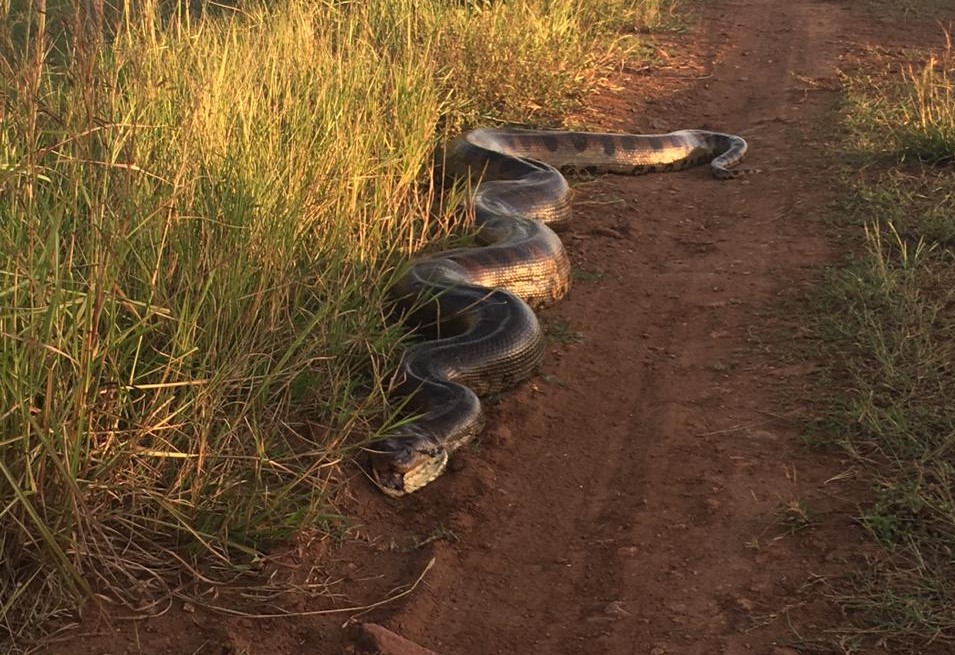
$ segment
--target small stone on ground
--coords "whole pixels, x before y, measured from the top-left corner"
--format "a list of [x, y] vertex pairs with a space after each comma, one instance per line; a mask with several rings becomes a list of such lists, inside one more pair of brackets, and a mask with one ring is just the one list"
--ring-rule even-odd
[[361, 649], [368, 653], [376, 653], [380, 655], [439, 655], [433, 651], [418, 645], [382, 626], [372, 623], [363, 623], [358, 627], [355, 640]]

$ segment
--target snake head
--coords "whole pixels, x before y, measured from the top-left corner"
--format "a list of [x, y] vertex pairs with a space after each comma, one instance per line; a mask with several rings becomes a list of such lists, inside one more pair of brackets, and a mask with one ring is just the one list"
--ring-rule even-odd
[[448, 459], [448, 451], [435, 443], [424, 434], [411, 429], [405, 429], [373, 444], [368, 448], [370, 464], [370, 473], [373, 481], [387, 496], [400, 497], [418, 490], [438, 477], [446, 467]]

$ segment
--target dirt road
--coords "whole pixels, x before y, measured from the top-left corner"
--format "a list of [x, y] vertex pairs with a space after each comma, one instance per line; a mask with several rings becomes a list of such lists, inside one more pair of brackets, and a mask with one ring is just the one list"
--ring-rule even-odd
[[[341, 546], [304, 540], [284, 556], [303, 576], [327, 581], [342, 605], [373, 603], [433, 565], [411, 593], [362, 615], [444, 655], [623, 653], [680, 654], [797, 653], [803, 633], [819, 632], [838, 618], [814, 585], [819, 576], [838, 575], [863, 554], [861, 533], [844, 515], [854, 503], [834, 456], [804, 448], [794, 420], [797, 400], [814, 365], [785, 357], [801, 331], [788, 301], [835, 253], [818, 226], [833, 192], [821, 159], [836, 113], [839, 55], [886, 35], [859, 7], [825, 0], [718, 0], [690, 6], [693, 29], [687, 34], [659, 37], [658, 65], [622, 75], [583, 119], [608, 129], [643, 132], [699, 127], [739, 133], [751, 141], [749, 164], [765, 171], [742, 181], [713, 181], [705, 169], [641, 178], [604, 177], [577, 183], [577, 222], [563, 233], [578, 274], [570, 297], [542, 316], [553, 338], [543, 374], [494, 405], [487, 434], [458, 457], [452, 471], [422, 493], [397, 502], [378, 495], [356, 474], [348, 511], [357, 517], [352, 539]], [[121, 624], [100, 639], [130, 652], [335, 653], [355, 650], [341, 624], [350, 614], [275, 620], [175, 612], [158, 624]], [[329, 604], [321, 599], [301, 603], [305, 612]]]
[[841, 471], [837, 463], [803, 449], [784, 396], [799, 387], [810, 367], [779, 358], [798, 333], [780, 302], [834, 254], [815, 224], [829, 201], [826, 176], [816, 159], [832, 123], [836, 58], [857, 27], [845, 5], [815, 0], [736, 0], [705, 3], [694, 35], [661, 42], [660, 58], [674, 64], [648, 76], [630, 75], [603, 118], [606, 128], [638, 132], [703, 127], [742, 134], [752, 142], [750, 164], [766, 171], [741, 183], [713, 181], [706, 170], [633, 179], [605, 177], [579, 185], [577, 222], [564, 236], [580, 276], [570, 297], [543, 317], [558, 336], [541, 378], [500, 402], [482, 445], [463, 454], [463, 469], [428, 492], [392, 508], [421, 531], [443, 524], [461, 541], [436, 544], [428, 584], [401, 607], [374, 616], [394, 630], [441, 653], [654, 653], [787, 653], [786, 642], [798, 640], [782, 614], [789, 610], [803, 622], [826, 624], [828, 607], [812, 603], [802, 586], [843, 566], [841, 553], [857, 551], [858, 532], [844, 524], [802, 532], [803, 512], [823, 513], [836, 501], [821, 495], [824, 481]]

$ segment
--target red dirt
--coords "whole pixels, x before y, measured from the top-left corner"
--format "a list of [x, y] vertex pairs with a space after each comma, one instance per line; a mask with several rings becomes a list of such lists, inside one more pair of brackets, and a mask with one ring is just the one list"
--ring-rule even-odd
[[[819, 266], [838, 256], [817, 223], [831, 199], [830, 180], [820, 161], [837, 112], [836, 70], [843, 55], [864, 45], [917, 37], [915, 25], [888, 27], [846, 3], [817, 0], [726, 0], [693, 6], [695, 27], [688, 34], [658, 37], [660, 66], [621, 75], [580, 122], [608, 129], [643, 132], [695, 127], [740, 133], [751, 141], [749, 164], [765, 171], [742, 181], [718, 182], [703, 169], [641, 178], [602, 177], [577, 184], [577, 221], [563, 234], [580, 278], [567, 299], [541, 316], [556, 337], [541, 375], [492, 406], [487, 434], [456, 457], [453, 470], [420, 493], [396, 502], [375, 492], [356, 469], [345, 505], [356, 525], [342, 544], [304, 538], [272, 563], [277, 572], [342, 596], [302, 595], [297, 607], [304, 615], [282, 619], [227, 616], [177, 602], [165, 616], [148, 621], [116, 621], [52, 650], [67, 653], [227, 653], [264, 655], [357, 652], [352, 632], [342, 624], [358, 614], [442, 655], [509, 653], [790, 654], [809, 651], [802, 637], [817, 637], [841, 618], [819, 589], [821, 577], [842, 575], [866, 553], [862, 533], [850, 520], [858, 494], [835, 455], [804, 448], [796, 421], [813, 362], [786, 359], [802, 333], [788, 298], [811, 281]], [[409, 594], [366, 611], [307, 615], [327, 607], [369, 606], [419, 580]], [[246, 611], [269, 615], [277, 610], [265, 602]], [[921, 25], [924, 39], [938, 28]]]

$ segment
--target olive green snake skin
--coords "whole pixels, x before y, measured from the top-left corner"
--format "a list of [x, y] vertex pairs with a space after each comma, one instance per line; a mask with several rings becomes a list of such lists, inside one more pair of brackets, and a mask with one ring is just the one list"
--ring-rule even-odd
[[378, 488], [392, 497], [414, 492], [438, 477], [445, 469], [449, 454], [481, 432], [484, 421], [480, 397], [499, 392], [531, 376], [542, 362], [545, 336], [532, 309], [560, 299], [570, 287], [570, 266], [566, 252], [550, 225], [570, 218], [569, 187], [560, 170], [638, 175], [683, 169], [708, 162], [715, 177], [725, 180], [751, 171], [733, 168], [743, 157], [748, 146], [740, 136], [690, 129], [659, 135], [606, 134], [505, 129], [477, 129], [458, 138], [445, 150], [444, 175], [468, 178], [476, 185], [473, 202], [479, 247], [447, 251], [415, 260], [394, 288], [396, 302], [407, 323], [429, 338], [413, 345], [403, 354], [393, 394], [404, 400], [409, 420], [370, 448], [370, 473]]

